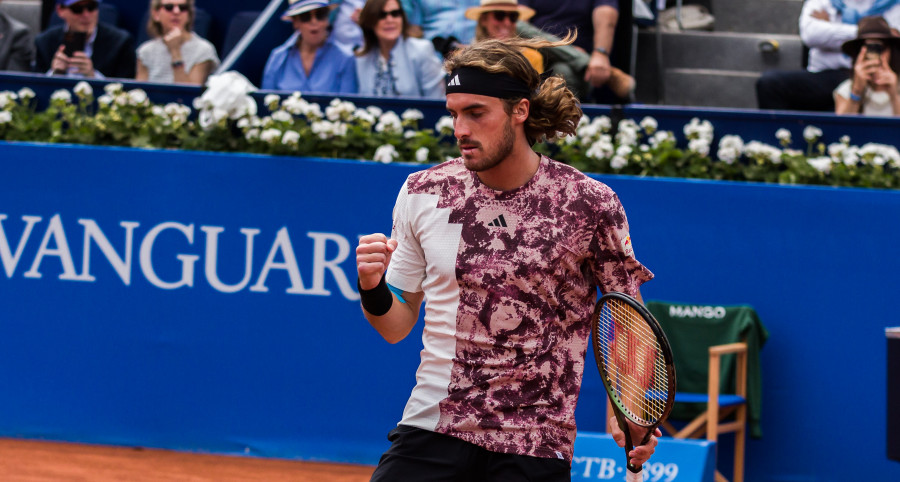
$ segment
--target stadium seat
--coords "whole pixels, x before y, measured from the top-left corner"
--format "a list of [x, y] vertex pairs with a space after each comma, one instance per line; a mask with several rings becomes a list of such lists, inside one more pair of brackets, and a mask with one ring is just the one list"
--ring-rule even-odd
[[229, 23], [223, 42], [222, 50], [219, 55], [223, 60], [236, 45], [260, 15], [261, 11], [242, 11], [235, 13]]
[[[704, 438], [718, 443], [720, 433], [734, 433], [734, 467], [732, 481], [743, 482], [745, 437], [749, 425], [751, 436], [760, 437], [759, 419], [761, 382], [759, 363], [759, 351], [769, 335], [753, 308], [746, 306], [703, 306], [647, 300], [646, 306], [663, 327], [674, 353], [677, 382], [675, 404], [669, 419], [663, 426], [663, 431], [675, 438]], [[715, 477], [719, 481], [726, 480], [718, 470]]]

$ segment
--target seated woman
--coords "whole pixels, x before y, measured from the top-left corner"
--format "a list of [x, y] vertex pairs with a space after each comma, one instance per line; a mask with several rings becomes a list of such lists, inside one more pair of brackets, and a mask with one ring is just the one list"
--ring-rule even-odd
[[[517, 0], [482, 0], [480, 7], [472, 7], [466, 10], [465, 14], [467, 18], [477, 21], [475, 36], [475, 41], [487, 39], [495, 39], [502, 40], [517, 36], [516, 27], [516, 21], [528, 21], [536, 12], [530, 7], [518, 5]], [[529, 48], [524, 48], [522, 53], [539, 73], [543, 73], [544, 69], [543, 57], [539, 51]]]
[[858, 114], [882, 116], [900, 116], [900, 91], [898, 91], [898, 72], [900, 72], [900, 39], [883, 17], [870, 16], [859, 20], [857, 38], [846, 42], [842, 45], [842, 51], [853, 59], [852, 78], [844, 81], [834, 90], [835, 114]]
[[398, 0], [368, 0], [360, 13], [359, 20], [363, 33], [364, 44], [357, 54], [356, 65], [360, 94], [372, 96], [401, 96], [435, 98], [443, 98], [445, 94], [445, 73], [431, 41], [407, 36], [408, 22], [404, 11]]
[[220, 63], [215, 48], [211, 43], [192, 32], [195, 8], [194, 0], [150, 0], [150, 14], [147, 29], [152, 39], [141, 44], [137, 50], [137, 61], [136, 80], [167, 83], [204, 84], [211, 73]]
[[289, 6], [281, 19], [292, 22], [295, 32], [286, 42], [272, 51], [265, 66], [263, 74], [262, 88], [268, 90], [279, 90], [330, 93], [357, 93], [356, 63], [352, 54], [338, 46], [329, 36], [329, 13], [337, 5], [329, 5], [327, 0], [289, 0]]

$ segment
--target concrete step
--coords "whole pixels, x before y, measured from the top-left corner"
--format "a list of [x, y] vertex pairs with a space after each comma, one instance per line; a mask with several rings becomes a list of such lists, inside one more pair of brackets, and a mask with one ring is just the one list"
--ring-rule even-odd
[[740, 108], [753, 109], [757, 107], [755, 92], [755, 83], [760, 74], [755, 72], [700, 69], [667, 69], [664, 78], [665, 105], [674, 105], [696, 107]]
[[[802, 69], [803, 45], [798, 35], [721, 32], [683, 32], [663, 33], [662, 40], [663, 63], [665, 68], [688, 68], [737, 70], [761, 72], [772, 68], [789, 69]], [[652, 58], [655, 56], [655, 35], [639, 35], [638, 60], [648, 55]], [[775, 51], [764, 51], [762, 45], [778, 45]], [[650, 53], [645, 48], [652, 48]]]
[[710, 9], [715, 18], [715, 31], [784, 34], [798, 34], [799, 17], [802, 6], [804, 0], [756, 0], [750, 1], [728, 0], [712, 0]]

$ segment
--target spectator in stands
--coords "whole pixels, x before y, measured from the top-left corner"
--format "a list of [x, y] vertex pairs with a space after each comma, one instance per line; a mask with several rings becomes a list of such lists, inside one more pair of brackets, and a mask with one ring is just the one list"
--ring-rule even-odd
[[[50, 75], [61, 75], [86, 78], [134, 78], [135, 73], [136, 59], [133, 38], [128, 32], [98, 21], [99, 0], [57, 0], [56, 12], [65, 24], [49, 28], [36, 37], [36, 59], [34, 67], [35, 72], [46, 72]], [[69, 45], [75, 49], [67, 53], [65, 39], [67, 34], [78, 34], [83, 35], [76, 48], [74, 42]], [[70, 35], [70, 38], [78, 39], [78, 35]]]
[[900, 69], [900, 37], [890, 27], [884, 18], [879, 16], [863, 17], [859, 22], [857, 38], [842, 44], [842, 51], [853, 59], [852, 77], [841, 83], [834, 92], [835, 110], [836, 114], [858, 114], [886, 116], [900, 116], [900, 91], [898, 91], [898, 73]]
[[359, 24], [359, 16], [366, 0], [337, 0], [336, 7], [332, 14], [332, 31], [331, 35], [335, 42], [344, 49], [352, 52], [363, 46], [363, 34]]
[[860, 18], [873, 15], [882, 15], [893, 28], [900, 26], [900, 0], [806, 0], [802, 8], [799, 21], [800, 38], [809, 49], [808, 63], [805, 71], [774, 70], [765, 72], [756, 83], [757, 103], [760, 109], [823, 111], [833, 112], [835, 108], [833, 91], [842, 82], [850, 77], [851, 59], [841, 52], [841, 45], [857, 36], [857, 24]]
[[400, 0], [409, 21], [412, 26], [410, 32], [412, 36], [425, 38], [432, 41], [437, 51], [445, 57], [454, 49], [474, 41], [475, 29], [475, 22], [465, 17], [465, 12], [467, 8], [479, 5], [479, 0]]
[[286, 42], [272, 51], [264, 67], [262, 89], [331, 93], [357, 93], [356, 61], [353, 54], [338, 46], [329, 36], [329, 15], [332, 8], [325, 0], [289, 0], [289, 6], [282, 18], [293, 23], [295, 32]]
[[[572, 47], [556, 48], [547, 51], [547, 69], [563, 76], [567, 81], [569, 88], [585, 102], [616, 103], [626, 102], [635, 86], [634, 79], [626, 73], [612, 66], [610, 60], [618, 17], [618, 0], [520, 0], [520, 4], [532, 8], [535, 12], [529, 23], [519, 22], [519, 34], [525, 37], [539, 36], [543, 31], [557, 37], [564, 37], [569, 30], [576, 30], [577, 37]], [[532, 25], [540, 30], [528, 28]]]
[[424, 39], [409, 37], [407, 33], [408, 25], [404, 10], [397, 0], [368, 0], [362, 10], [359, 17], [364, 37], [364, 45], [357, 54], [356, 65], [360, 94], [372, 96], [400, 96], [441, 98], [445, 96], [445, 74], [432, 43]]
[[5, 14], [0, 11], [0, 70], [26, 72], [31, 71], [31, 65], [35, 58], [34, 37], [28, 26]]
[[195, 7], [194, 0], [151, 0], [147, 30], [152, 38], [139, 46], [137, 50], [137, 69], [136, 80], [167, 83], [178, 83], [203, 85], [210, 74], [220, 64], [214, 45], [192, 31]]
[[[524, 22], [529, 20], [535, 13], [533, 9], [519, 5], [516, 0], [481, 0], [480, 6], [466, 9], [466, 17], [476, 21], [475, 41], [490, 39], [504, 40], [517, 36], [516, 29], [516, 22], [520, 20]], [[538, 73], [543, 73], [544, 69], [543, 57], [539, 51], [531, 48], [525, 48], [521, 51]]]

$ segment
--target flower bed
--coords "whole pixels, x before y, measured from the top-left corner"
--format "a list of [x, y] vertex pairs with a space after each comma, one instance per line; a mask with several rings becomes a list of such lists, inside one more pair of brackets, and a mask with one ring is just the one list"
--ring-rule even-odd
[[[373, 106], [361, 107], [337, 98], [324, 107], [304, 99], [300, 93], [265, 96], [266, 115], [260, 115], [249, 83], [238, 74], [229, 72], [211, 78], [206, 91], [189, 106], [173, 103], [155, 106], [141, 89], [126, 91], [120, 83], [106, 84], [103, 94], [96, 98], [90, 84], [81, 81], [71, 90], [56, 90], [47, 108], [37, 112], [34, 92], [25, 87], [17, 92], [0, 92], [0, 138], [6, 140], [218, 151], [373, 160], [380, 162], [437, 162], [457, 156], [452, 119], [443, 116], [433, 127], [421, 128], [422, 112], [410, 108], [399, 114]], [[631, 175], [884, 188], [899, 188], [900, 152], [893, 146], [871, 143], [855, 147], [847, 137], [828, 145], [820, 141], [822, 131], [810, 125], [802, 133], [807, 146], [804, 151], [791, 149], [791, 132], [781, 128], [775, 135], [776, 146], [755, 141], [745, 142], [739, 137], [727, 133], [716, 138], [711, 122], [694, 118], [678, 133], [657, 129], [657, 122], [649, 116], [639, 121], [625, 119], [614, 125], [608, 116], [583, 117], [575, 135], [535, 146], [538, 150], [587, 172]]]

